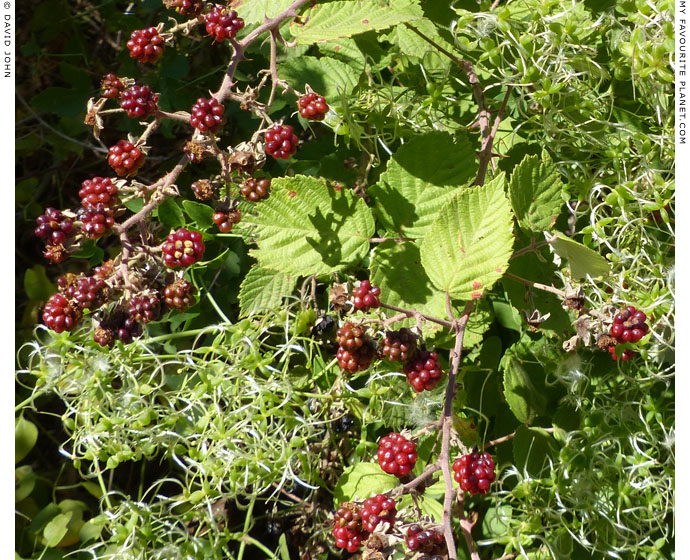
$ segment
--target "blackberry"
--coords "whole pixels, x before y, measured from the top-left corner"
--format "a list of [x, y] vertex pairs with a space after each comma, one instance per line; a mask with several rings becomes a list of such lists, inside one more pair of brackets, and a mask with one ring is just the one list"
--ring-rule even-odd
[[119, 176], [130, 177], [136, 175], [145, 162], [145, 155], [140, 149], [135, 147], [132, 143], [126, 140], [120, 140], [116, 145], [109, 147], [107, 162]]
[[274, 124], [273, 127], [266, 131], [264, 136], [265, 140], [265, 152], [277, 159], [287, 159], [296, 152], [299, 140], [297, 136], [293, 133], [293, 127], [289, 125]]
[[151, 28], [136, 30], [132, 32], [130, 40], [127, 41], [126, 45], [130, 52], [130, 57], [136, 59], [140, 62], [156, 62], [161, 55], [164, 49], [164, 42], [158, 31], [155, 27], [149, 27]]
[[374, 532], [379, 523], [387, 522], [392, 525], [395, 521], [396, 513], [396, 503], [394, 499], [387, 497], [383, 493], [364, 501], [363, 508], [361, 515], [362, 523], [362, 527], [370, 533]]
[[60, 246], [72, 235], [74, 229], [73, 220], [54, 208], [48, 207], [44, 213], [36, 218], [37, 226], [34, 231], [35, 235], [41, 239], [48, 245]]
[[647, 317], [645, 313], [637, 309], [633, 306], [628, 306], [617, 313], [614, 318], [613, 323], [610, 329], [610, 336], [614, 338], [620, 343], [631, 342], [635, 343], [642, 339], [649, 331], [649, 327], [646, 322]]
[[105, 304], [109, 297], [110, 289], [102, 278], [95, 276], [82, 276], [66, 275], [58, 279], [58, 290], [80, 310], [88, 309], [93, 310]]
[[82, 186], [78, 193], [81, 199], [81, 205], [86, 208], [90, 207], [94, 207], [100, 204], [112, 207], [119, 204], [118, 191], [117, 186], [113, 184], [111, 178], [96, 177], [82, 181]]
[[134, 297], [130, 300], [128, 310], [130, 315], [134, 321], [145, 324], [157, 320], [160, 316], [160, 299], [156, 293], [145, 293]]
[[203, 8], [202, 0], [163, 0], [166, 8], [174, 10], [181, 15], [196, 16], [200, 14]]
[[376, 308], [380, 307], [380, 303], [379, 296], [381, 291], [379, 287], [373, 286], [369, 280], [363, 280], [353, 292], [353, 303], [355, 308], [364, 312], [368, 311], [372, 308]]
[[443, 374], [440, 364], [438, 360], [438, 355], [434, 352], [420, 351], [412, 358], [407, 361], [403, 367], [403, 371], [407, 376], [408, 382], [412, 385], [416, 392], [421, 392], [424, 390], [430, 390], [434, 388], [440, 380]]
[[199, 200], [205, 201], [213, 198], [214, 190], [212, 184], [209, 180], [205, 179], [201, 179], [191, 184], [191, 188], [196, 198]]
[[190, 163], [197, 164], [202, 162], [207, 157], [213, 155], [213, 152], [203, 143], [196, 140], [188, 140], [183, 147], [183, 151], [187, 156], [190, 162]]
[[349, 552], [354, 553], [361, 547], [362, 543], [368, 536], [362, 527], [362, 505], [358, 503], [344, 502], [335, 513], [333, 534], [336, 541], [336, 547], [345, 549]]
[[183, 279], [179, 279], [171, 284], [166, 286], [163, 293], [165, 303], [169, 308], [181, 311], [196, 303], [195, 297], [196, 289], [191, 283]]
[[386, 332], [382, 345], [381, 354], [391, 362], [402, 361], [408, 360], [414, 353], [416, 346], [416, 338], [412, 332], [407, 328], [403, 328], [397, 331], [390, 331]]
[[240, 222], [241, 218], [241, 213], [239, 209], [234, 209], [227, 213], [223, 212], [215, 212], [212, 219], [222, 233], [229, 233], [234, 225]]
[[443, 533], [439, 530], [435, 529], [423, 529], [417, 524], [413, 524], [407, 529], [405, 540], [407, 547], [410, 551], [420, 551], [429, 554], [443, 552], [445, 541]]
[[60, 263], [67, 259], [69, 255], [69, 253], [65, 247], [61, 244], [57, 245], [52, 245], [50, 244], [46, 246], [43, 254], [45, 258], [54, 264]]
[[201, 132], [205, 134], [209, 133], [213, 134], [217, 133], [226, 121], [224, 114], [224, 106], [218, 102], [215, 98], [208, 99], [202, 98], [198, 98], [196, 103], [192, 107], [191, 111], [190, 124]]
[[65, 331], [71, 331], [78, 323], [82, 316], [81, 312], [72, 306], [64, 295], [56, 293], [49, 298], [44, 308], [42, 316], [44, 324], [57, 333]]
[[92, 275], [94, 277], [99, 278], [104, 280], [111, 276], [114, 272], [114, 265], [112, 260], [108, 260], [104, 262], [101, 265], [93, 268]]
[[308, 120], [320, 121], [323, 120], [329, 109], [324, 97], [320, 96], [313, 92], [310, 92], [299, 98], [298, 103], [299, 112], [302, 117]]
[[109, 99], [118, 99], [126, 87], [125, 81], [113, 73], [108, 73], [101, 81], [102, 96]]
[[243, 19], [239, 18], [235, 10], [228, 10], [215, 5], [205, 16], [205, 27], [208, 34], [213, 37], [214, 41], [221, 42], [227, 39], [232, 39], [244, 27], [245, 23]]
[[264, 178], [260, 179], [248, 178], [242, 184], [240, 191], [243, 197], [247, 200], [253, 202], [257, 202], [268, 198], [270, 194], [271, 179]]
[[453, 463], [454, 478], [459, 484], [461, 489], [472, 494], [487, 494], [489, 490], [491, 483], [495, 480], [494, 463], [490, 454], [486, 452], [480, 453], [476, 451], [462, 456]]
[[102, 203], [95, 206], [80, 209], [77, 215], [82, 224], [82, 231], [91, 239], [99, 239], [115, 224], [112, 209]]
[[[99, 334], [99, 340], [94, 339], [103, 346], [111, 344], [115, 340], [119, 340], [125, 344], [131, 343], [133, 339], [138, 337], [143, 334], [142, 326], [131, 316], [129, 312], [119, 307], [109, 316], [102, 321], [95, 334]], [[107, 343], [103, 345], [102, 341]]]
[[99, 326], [94, 331], [94, 341], [104, 347], [112, 345], [115, 339], [115, 334], [112, 329]]
[[379, 441], [377, 456], [380, 467], [385, 472], [401, 478], [408, 475], [413, 468], [417, 459], [416, 444], [398, 433], [390, 433]]
[[135, 85], [121, 93], [120, 107], [127, 112], [128, 117], [142, 120], [158, 111], [158, 94], [153, 93], [148, 85], [139, 86]]
[[205, 249], [201, 233], [194, 231], [190, 231], [184, 228], [181, 228], [176, 231], [169, 234], [166, 241], [162, 244], [162, 249], [166, 266], [173, 268], [180, 267], [187, 267], [199, 261], [203, 256]]
[[349, 373], [354, 373], [358, 371], [368, 369], [372, 362], [375, 356], [375, 351], [369, 340], [364, 336], [364, 328], [347, 322], [336, 332], [336, 341], [339, 346], [336, 355], [339, 364], [343, 370]]
[[[633, 350], [629, 349], [624, 349], [620, 357], [621, 361], [627, 361], [631, 358], [636, 354]], [[613, 360], [616, 361], [618, 360], [618, 356], [616, 354], [616, 347], [617, 346], [613, 345], [608, 348], [609, 353], [610, 353]]]

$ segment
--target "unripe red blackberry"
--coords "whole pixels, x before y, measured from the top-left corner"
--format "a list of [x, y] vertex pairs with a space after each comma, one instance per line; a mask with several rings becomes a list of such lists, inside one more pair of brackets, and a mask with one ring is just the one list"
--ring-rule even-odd
[[416, 392], [421, 392], [424, 390], [430, 390], [434, 388], [440, 380], [443, 375], [442, 369], [438, 359], [438, 355], [434, 352], [420, 351], [412, 358], [407, 361], [403, 367], [403, 371], [407, 376], [408, 382], [412, 385]]
[[149, 27], [151, 28], [136, 30], [132, 32], [130, 40], [127, 41], [126, 45], [130, 52], [130, 57], [136, 59], [140, 62], [156, 62], [164, 51], [164, 43], [163, 38], [159, 35], [158, 30], [154, 27]]
[[246, 178], [242, 184], [240, 191], [243, 197], [247, 200], [253, 202], [257, 202], [268, 198], [270, 194], [271, 179], [264, 178], [260, 179], [250, 178]]
[[104, 235], [115, 223], [112, 209], [102, 203], [95, 206], [80, 209], [77, 214], [78, 218], [82, 223], [82, 231], [91, 239], [98, 239]]
[[165, 6], [169, 9], [173, 9], [181, 15], [196, 16], [200, 14], [203, 8], [202, 0], [164, 0]]
[[69, 254], [66, 248], [61, 244], [56, 245], [48, 244], [44, 251], [43, 256], [53, 264], [57, 264], [62, 262], [68, 258]]
[[165, 302], [169, 308], [181, 311], [196, 303], [195, 297], [196, 289], [191, 283], [183, 279], [179, 279], [171, 284], [166, 286], [163, 293]]
[[222, 233], [227, 233], [231, 231], [233, 226], [241, 221], [241, 213], [239, 209], [234, 209], [227, 213], [218, 211], [214, 213], [212, 219]]
[[82, 181], [82, 186], [78, 193], [81, 199], [81, 205], [86, 208], [89, 207], [94, 207], [99, 204], [103, 204], [112, 207], [116, 206], [119, 202], [117, 186], [113, 184], [111, 178], [96, 177]]
[[199, 261], [203, 256], [205, 249], [201, 233], [194, 231], [190, 231], [184, 228], [181, 228], [176, 231], [169, 234], [166, 241], [162, 244], [162, 249], [164, 261], [167, 266], [172, 268], [189, 266]]
[[72, 219], [66, 216], [60, 211], [54, 208], [48, 207], [44, 213], [36, 218], [37, 226], [34, 231], [35, 235], [41, 239], [48, 245], [61, 245], [72, 235], [74, 227]]
[[284, 125], [276, 124], [265, 132], [265, 152], [277, 159], [287, 159], [296, 152], [299, 141], [298, 137], [293, 132], [293, 127], [289, 125]]
[[405, 540], [407, 547], [410, 551], [420, 551], [428, 554], [443, 553], [445, 546], [445, 539], [443, 533], [436, 529], [423, 529], [417, 524], [413, 524], [407, 529]]
[[221, 42], [224, 40], [234, 38], [237, 33], [244, 27], [245, 23], [243, 19], [238, 17], [237, 12], [223, 7], [215, 6], [207, 13], [204, 19], [207, 33], [214, 38], [214, 41]]
[[140, 120], [146, 119], [149, 116], [156, 113], [158, 109], [158, 94], [153, 93], [147, 85], [139, 86], [135, 85], [122, 92], [120, 103], [121, 108], [125, 110], [129, 118], [136, 118]]
[[395, 521], [396, 513], [396, 503], [394, 499], [388, 497], [383, 494], [380, 494], [364, 501], [361, 516], [363, 529], [370, 533], [374, 532], [379, 523], [387, 522], [392, 525]]
[[417, 459], [416, 444], [398, 433], [390, 433], [379, 441], [377, 456], [380, 467], [385, 472], [401, 478], [408, 475], [413, 468]]
[[114, 274], [115, 270], [113, 261], [109, 259], [109, 260], [103, 262], [102, 265], [93, 268], [92, 276], [98, 278], [105, 280]]
[[366, 312], [372, 308], [376, 308], [380, 307], [380, 303], [379, 296], [381, 292], [380, 288], [372, 285], [369, 280], [362, 280], [357, 288], [353, 292], [353, 304], [356, 309]]
[[157, 320], [160, 316], [160, 299], [156, 293], [146, 293], [135, 296], [130, 300], [128, 308], [129, 313], [134, 321], [145, 324]]
[[82, 316], [81, 312], [70, 305], [69, 301], [62, 294], [56, 293], [50, 297], [44, 308], [42, 316], [44, 324], [54, 331], [59, 333], [72, 330], [78, 323]]
[[476, 451], [463, 456], [455, 460], [452, 467], [455, 479], [459, 484], [461, 489], [472, 494], [487, 494], [491, 484], [495, 479], [495, 468], [494, 463], [490, 454], [486, 452], [480, 453]]
[[333, 534], [336, 541], [336, 547], [345, 549], [349, 552], [354, 553], [361, 547], [362, 543], [368, 536], [362, 527], [361, 512], [362, 514], [362, 505], [357, 503], [344, 502], [335, 513]]
[[145, 155], [140, 149], [135, 147], [132, 143], [126, 140], [120, 140], [116, 145], [109, 147], [107, 162], [119, 176], [130, 177], [136, 175], [145, 162]]
[[619, 343], [632, 342], [637, 342], [649, 332], [649, 327], [646, 322], [646, 314], [632, 306], [628, 306], [617, 313], [614, 318], [613, 323], [610, 329], [610, 336], [616, 339]]
[[66, 275], [58, 279], [58, 290], [72, 303], [74, 307], [80, 310], [89, 309], [93, 310], [105, 304], [109, 296], [110, 289], [102, 278], [95, 276], [82, 276]]
[[384, 358], [386, 358], [391, 362], [402, 361], [406, 361], [414, 354], [416, 347], [416, 338], [412, 332], [407, 328], [403, 328], [397, 331], [390, 331], [386, 332], [384, 339], [382, 343], [382, 348], [381, 352]]
[[[631, 358], [636, 354], [633, 350], [629, 349], [624, 349], [620, 357], [621, 361], [627, 361]], [[613, 345], [608, 348], [609, 353], [610, 353], [613, 360], [616, 361], [618, 360], [618, 356], [616, 354], [616, 345]]]
[[359, 325], [355, 325], [349, 322], [345, 322], [337, 331], [336, 336], [336, 341], [338, 345], [348, 350], [356, 350], [362, 347], [365, 342], [364, 328]]
[[78, 323], [82, 316], [79, 309], [71, 305], [66, 297], [60, 293], [56, 293], [50, 297], [44, 307], [42, 316], [44, 324], [56, 332], [59, 333], [72, 330]]
[[349, 373], [354, 373], [358, 371], [367, 369], [371, 364], [375, 356], [375, 351], [372, 344], [365, 336], [363, 327], [347, 322], [337, 330], [336, 337], [336, 341], [339, 346], [336, 356], [340, 366], [343, 370]]
[[118, 99], [126, 87], [125, 81], [112, 72], [103, 77], [101, 82], [102, 96], [109, 99]]
[[100, 326], [95, 328], [93, 340], [104, 347], [112, 345], [115, 339], [115, 334], [113, 329]]
[[215, 98], [208, 99], [202, 98], [198, 98], [196, 103], [192, 107], [191, 111], [190, 124], [201, 132], [205, 134], [209, 133], [213, 134], [217, 133], [226, 121], [224, 114], [224, 106], [218, 102]]
[[299, 98], [298, 102], [299, 112], [302, 117], [308, 120], [320, 121], [323, 120], [329, 109], [324, 97], [320, 96], [313, 92], [310, 92]]

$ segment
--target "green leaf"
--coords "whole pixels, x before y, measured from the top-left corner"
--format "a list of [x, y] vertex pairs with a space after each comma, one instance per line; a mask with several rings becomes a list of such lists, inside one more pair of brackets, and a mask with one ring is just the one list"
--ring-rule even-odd
[[19, 416], [15, 421], [15, 464], [19, 462], [32, 450], [36, 443], [38, 434], [37, 426], [22, 416]]
[[585, 279], [587, 275], [592, 277], [607, 276], [610, 272], [610, 267], [608, 261], [596, 252], [558, 232], [551, 244], [554, 250], [559, 256], [568, 260], [570, 267], [572, 278], [576, 280]]
[[504, 374], [503, 382], [505, 398], [511, 410], [517, 419], [523, 423], [532, 422], [537, 415], [544, 412], [546, 401], [543, 392], [536, 388], [516, 351], [516, 343], [507, 350], [500, 364]]
[[206, 230], [214, 225], [212, 218], [214, 212], [211, 206], [193, 201], [187, 200], [183, 200], [182, 205], [185, 212], [193, 222], [195, 222], [199, 229]]
[[348, 37], [372, 30], [381, 30], [403, 22], [418, 20], [423, 16], [418, 0], [348, 0], [331, 2], [319, 5], [310, 11], [310, 17], [305, 25], [292, 25], [290, 29], [299, 44], [311, 44], [316, 42]]
[[140, 211], [143, 208], [144, 202], [142, 198], [133, 198], [123, 204], [129, 210], [135, 213]]
[[37, 476], [33, 471], [31, 465], [26, 465], [15, 469], [15, 503], [21, 501], [30, 496], [34, 489]]
[[442, 521], [443, 513], [443, 505], [438, 501], [425, 495], [420, 496], [416, 498], [416, 503], [413, 501], [411, 496], [407, 494], [400, 499], [396, 509], [400, 510], [405, 507], [410, 508], [414, 507], [419, 504], [422, 514], [430, 516], [435, 521], [439, 523]]
[[487, 538], [505, 538], [509, 536], [508, 531], [510, 527], [510, 521], [512, 517], [512, 507], [508, 505], [490, 507], [485, 514], [482, 523], [482, 533]]
[[447, 133], [433, 132], [415, 137], [401, 147], [388, 162], [387, 169], [381, 176], [379, 183], [371, 187], [367, 193], [374, 200], [377, 216], [390, 231], [396, 232], [401, 231], [406, 237], [423, 238], [436, 219], [441, 208], [447, 202], [458, 192], [458, 187], [469, 185], [477, 170], [476, 158], [472, 147], [466, 136], [452, 137]]
[[182, 211], [177, 204], [172, 198], [168, 197], [158, 207], [158, 217], [161, 223], [172, 228], [176, 228], [185, 225], [184, 217]]
[[510, 182], [509, 189], [512, 206], [521, 228], [526, 231], [539, 232], [551, 229], [558, 215], [563, 202], [561, 196], [563, 185], [558, 172], [549, 155], [544, 151], [541, 156], [526, 156], [514, 170]]
[[374, 234], [374, 222], [370, 211], [363, 200], [357, 197], [348, 189], [337, 190], [321, 179], [299, 175], [294, 177], [285, 177], [272, 180], [272, 196], [259, 205], [256, 216], [247, 216], [243, 223], [256, 226], [252, 233], [259, 248], [250, 251], [251, 255], [258, 259], [262, 266], [281, 272], [306, 276], [312, 274], [327, 274], [341, 269], [362, 259], [369, 250], [369, 238]]
[[239, 297], [241, 316], [248, 316], [260, 310], [273, 309], [279, 307], [283, 297], [289, 295], [296, 285], [297, 275], [278, 273], [272, 270], [255, 265], [249, 271], [241, 283]]
[[377, 494], [385, 492], [399, 486], [399, 480], [394, 476], [383, 472], [378, 464], [379, 463], [363, 462], [351, 467], [345, 469], [336, 486], [334, 492], [334, 499], [337, 505], [345, 501], [359, 500], [363, 500]]
[[67, 533], [69, 524], [74, 514], [72, 511], [58, 514], [49, 522], [48, 522], [43, 531], [43, 537], [45, 540], [45, 545], [48, 547], [56, 547]]
[[513, 453], [515, 467], [522, 472], [526, 471], [533, 477], [539, 478], [543, 472], [549, 465], [546, 457], [551, 453], [553, 446], [553, 439], [543, 431], [536, 429], [519, 426], [513, 440]]
[[343, 95], [348, 95], [357, 84], [361, 72], [347, 63], [327, 57], [317, 58], [309, 56], [304, 56], [288, 60], [281, 64], [278, 69], [279, 77], [285, 80], [298, 90], [304, 90], [307, 83], [312, 89], [325, 97], [328, 103], [335, 103]]
[[[401, 48], [401, 52], [415, 60], [419, 60], [430, 54], [436, 58], [434, 66], [442, 68], [447, 66], [451, 63], [450, 59], [443, 55], [432, 45], [410, 29], [403, 25], [398, 25], [384, 38]], [[462, 58], [463, 54], [457, 51], [454, 46], [441, 37], [435, 24], [429, 20], [424, 18], [414, 22], [414, 27], [447, 51], [455, 54], [458, 58]]]
[[56, 291], [56, 287], [47, 277], [45, 269], [42, 265], [37, 264], [25, 271], [24, 280], [24, 289], [27, 296], [30, 300], [41, 301], [47, 301], [50, 296]]
[[244, 20], [246, 25], [253, 24], [258, 24], [263, 23], [265, 17], [271, 18], [276, 16], [283, 12], [295, 0], [250, 0], [239, 3], [235, 8], [239, 16]]
[[282, 533], [279, 539], [279, 549], [281, 560], [290, 560], [290, 556], [285, 533]]
[[79, 534], [80, 540], [83, 542], [87, 542], [99, 538], [106, 523], [106, 519], [102, 517], [98, 516], [88, 520], [81, 528]]
[[501, 174], [486, 185], [465, 190], [455, 197], [439, 212], [439, 216], [421, 245], [421, 261], [431, 280], [437, 288], [457, 299], [468, 300], [479, 296], [499, 279], [507, 268], [513, 245], [512, 226], [512, 213], [503, 189], [505, 175]]

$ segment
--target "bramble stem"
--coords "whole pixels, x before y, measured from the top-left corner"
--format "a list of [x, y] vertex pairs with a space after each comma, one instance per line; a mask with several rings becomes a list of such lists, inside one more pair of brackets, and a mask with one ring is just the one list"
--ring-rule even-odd
[[473, 525], [465, 516], [463, 504], [464, 502], [464, 492], [459, 488], [457, 495], [458, 510], [460, 521], [460, 525], [462, 530], [471, 556], [471, 560], [480, 560], [479, 554], [477, 550], [471, 533]]
[[528, 280], [508, 272], [506, 272], [505, 276], [513, 280], [520, 282], [529, 287], [534, 288], [554, 294], [561, 298], [565, 298], [566, 295], [565, 292], [554, 287], [539, 283]]
[[421, 317], [426, 320], [440, 325], [450, 329], [454, 328], [453, 327], [453, 323], [445, 320], [414, 311], [387, 304], [381, 303], [381, 307], [394, 311], [405, 314], [406, 316], [411, 318], [416, 317]]

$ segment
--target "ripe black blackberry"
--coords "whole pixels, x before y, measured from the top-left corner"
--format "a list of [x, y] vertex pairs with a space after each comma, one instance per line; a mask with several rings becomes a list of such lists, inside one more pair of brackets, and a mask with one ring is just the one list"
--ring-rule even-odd
[[134, 58], [143, 63], [148, 62], [156, 62], [162, 54], [164, 49], [164, 42], [158, 31], [154, 26], [149, 28], [132, 31], [131, 38], [127, 41], [126, 45], [130, 52], [130, 57]]
[[333, 534], [336, 541], [336, 547], [345, 549], [349, 552], [353, 553], [360, 549], [363, 542], [368, 537], [367, 533], [362, 527], [361, 512], [362, 514], [362, 504], [351, 502], [344, 502], [335, 513]]
[[264, 178], [260, 179], [248, 178], [243, 181], [240, 190], [242, 196], [247, 200], [253, 202], [257, 202], [268, 198], [270, 194], [271, 179]]
[[297, 136], [293, 133], [293, 127], [289, 125], [276, 124], [265, 132], [265, 152], [273, 157], [277, 159], [287, 159], [297, 151], [299, 140]]
[[363, 529], [371, 533], [375, 531], [377, 526], [381, 523], [387, 522], [392, 525], [394, 524], [396, 515], [396, 503], [394, 499], [390, 498], [383, 494], [379, 494], [364, 501], [361, 516]]
[[218, 102], [215, 98], [208, 99], [202, 98], [198, 98], [196, 103], [192, 107], [191, 111], [190, 124], [204, 134], [208, 133], [213, 134], [217, 133], [226, 121], [224, 114], [224, 106]]
[[454, 478], [459, 484], [461, 489], [472, 494], [487, 494], [491, 484], [495, 479], [495, 466], [490, 454], [486, 452], [480, 453], [476, 451], [462, 456], [453, 463]]
[[145, 162], [145, 155], [140, 149], [135, 147], [132, 143], [126, 140], [120, 140], [116, 145], [109, 147], [107, 162], [119, 176], [131, 177], [136, 175]]
[[408, 382], [412, 385], [416, 392], [420, 392], [433, 389], [444, 375], [438, 359], [438, 355], [434, 352], [420, 351], [417, 354], [406, 362], [403, 367], [403, 371], [407, 376]]
[[80, 310], [73, 307], [64, 295], [56, 293], [49, 298], [44, 308], [42, 316], [45, 325], [57, 333], [65, 331], [70, 331], [77, 325], [83, 315]]
[[194, 231], [190, 231], [184, 228], [181, 228], [176, 231], [170, 233], [162, 246], [163, 258], [166, 266], [173, 268], [180, 267], [187, 267], [201, 260], [204, 253], [205, 249], [201, 233]]
[[212, 219], [222, 233], [227, 233], [231, 231], [233, 226], [241, 221], [241, 211], [238, 209], [234, 209], [228, 212], [214, 212]]
[[373, 308], [377, 308], [381, 306], [379, 298], [381, 291], [379, 287], [373, 286], [369, 280], [362, 280], [357, 288], [353, 292], [353, 304], [356, 309], [366, 312]]
[[191, 184], [191, 188], [196, 198], [203, 201], [209, 200], [213, 198], [214, 192], [213, 186], [210, 180], [205, 179], [201, 179]]
[[402, 361], [406, 361], [414, 354], [416, 347], [416, 337], [408, 328], [403, 328], [397, 331], [387, 331], [383, 340], [381, 354], [391, 362]]
[[123, 91], [125, 90], [126, 86], [125, 80], [120, 78], [115, 73], [110, 73], [103, 77], [101, 82], [102, 96], [109, 99], [118, 99]]
[[377, 457], [380, 466], [383, 471], [401, 478], [408, 475], [413, 469], [417, 459], [416, 444], [398, 433], [390, 433], [379, 441]]
[[163, 293], [165, 303], [169, 308], [181, 311], [192, 305], [196, 302], [195, 296], [196, 292], [196, 288], [190, 283], [183, 279], [179, 279], [174, 282], [166, 286]]
[[419, 524], [413, 524], [407, 530], [405, 540], [407, 547], [410, 551], [418, 551], [430, 554], [443, 553], [445, 546], [445, 539], [443, 534], [440, 530], [434, 529], [423, 529]]
[[[109, 316], [104, 319], [96, 330], [94, 338], [97, 342], [103, 346], [111, 344], [115, 340], [119, 340], [125, 344], [131, 343], [133, 339], [143, 335], [142, 325], [135, 321], [128, 311], [122, 308], [118, 308]], [[98, 339], [95, 338], [98, 333]]]
[[217, 42], [221, 42], [225, 40], [234, 38], [239, 31], [244, 27], [245, 23], [243, 19], [238, 17], [237, 12], [223, 7], [215, 6], [207, 13], [204, 19], [206, 31]]
[[54, 208], [48, 207], [44, 213], [36, 218], [37, 226], [34, 231], [35, 235], [41, 239], [48, 245], [60, 246], [73, 234], [74, 228], [73, 220], [65, 215], [60, 211]]
[[102, 203], [97, 205], [79, 209], [77, 216], [82, 223], [82, 231], [91, 239], [98, 239], [104, 235], [115, 223], [112, 209]]
[[130, 315], [134, 321], [145, 324], [157, 320], [160, 316], [161, 309], [159, 296], [154, 292], [149, 292], [138, 295], [132, 298], [129, 303], [128, 310]]
[[139, 86], [135, 85], [122, 92], [119, 106], [127, 112], [128, 117], [142, 120], [158, 111], [158, 94], [153, 93], [148, 85]]
[[96, 177], [82, 181], [82, 186], [78, 193], [81, 199], [81, 205], [86, 208], [89, 207], [94, 207], [99, 204], [103, 204], [108, 206], [113, 207], [119, 204], [118, 191], [117, 186], [113, 184], [111, 178]]
[[329, 109], [324, 97], [318, 95], [314, 92], [310, 92], [299, 98], [298, 103], [299, 112], [302, 117], [308, 120], [320, 121], [323, 120]]

